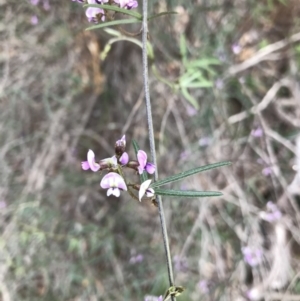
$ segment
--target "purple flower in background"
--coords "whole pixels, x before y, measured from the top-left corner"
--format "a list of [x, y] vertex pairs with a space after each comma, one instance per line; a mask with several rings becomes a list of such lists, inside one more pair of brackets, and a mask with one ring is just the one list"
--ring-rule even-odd
[[236, 55], [240, 53], [242, 50], [241, 46], [239, 45], [240, 44], [234, 43], [231, 48], [233, 53]]
[[260, 218], [268, 222], [274, 222], [280, 220], [282, 216], [282, 213], [277, 206], [277, 205], [270, 201], [269, 201], [266, 206], [267, 208], [267, 212], [263, 211], [259, 213]]
[[130, 9], [138, 7], [138, 2], [135, 0], [114, 0], [114, 2], [120, 5], [120, 8], [122, 8], [130, 10]]
[[183, 272], [183, 273], [187, 272], [188, 268], [187, 258], [186, 257], [182, 257], [178, 255], [177, 255], [173, 258], [175, 270], [179, 272]]
[[30, 20], [32, 25], [37, 25], [39, 21], [37, 16], [35, 15], [34, 14], [31, 18], [31, 20]]
[[38, 6], [39, 1], [40, 0], [30, 0], [31, 4], [36, 6], [37, 4]]
[[143, 150], [139, 150], [137, 154], [138, 164], [139, 162], [138, 170], [139, 174], [142, 174], [145, 169], [149, 174], [153, 174], [155, 171], [155, 165], [153, 163], [149, 162], [147, 162], [147, 154]]
[[259, 127], [257, 128], [252, 130], [251, 133], [252, 136], [258, 138], [258, 137], [262, 137], [263, 135], [263, 131], [261, 127]]
[[202, 294], [208, 294], [209, 292], [209, 282], [206, 280], [201, 280], [200, 282], [199, 280], [198, 286]]
[[272, 169], [270, 167], [266, 167], [262, 170], [262, 174], [265, 176], [268, 176], [272, 174]]
[[188, 116], [195, 116], [197, 113], [198, 112], [193, 106], [187, 105], [186, 110]]
[[7, 203], [3, 200], [1, 200], [0, 203], [0, 209], [3, 209], [7, 207]]
[[43, 8], [47, 11], [51, 9], [51, 7], [49, 1], [50, 0], [44, 0], [43, 3]]
[[138, 254], [134, 256], [131, 256], [131, 257], [129, 261], [130, 264], [135, 264], [140, 263], [144, 260], [144, 256], [142, 254]]
[[96, 172], [100, 169], [100, 165], [99, 164], [95, 162], [95, 155], [93, 151], [91, 150], [89, 150], [87, 156], [87, 161], [85, 161], [81, 162], [82, 168], [83, 170], [87, 170], [91, 169], [92, 171]]
[[257, 248], [252, 248], [248, 246], [241, 248], [244, 257], [244, 261], [250, 265], [252, 267], [254, 267], [258, 265], [262, 262], [263, 256], [263, 252], [261, 249]]
[[120, 190], [124, 190], [127, 191], [127, 187], [125, 182], [123, 178], [118, 174], [114, 172], [109, 172], [111, 173], [106, 174], [101, 181], [100, 186], [104, 189], [108, 189], [107, 194], [107, 196], [113, 195], [117, 197], [121, 196], [120, 195]]
[[141, 184], [139, 191], [139, 201], [141, 202], [142, 197], [146, 194], [147, 197], [153, 197], [155, 193], [153, 189], [148, 187], [150, 186], [150, 184], [152, 180], [150, 179], [145, 181]]
[[198, 142], [199, 144], [199, 146], [204, 147], [210, 145], [212, 141], [212, 138], [210, 137], [204, 137], [200, 138]]

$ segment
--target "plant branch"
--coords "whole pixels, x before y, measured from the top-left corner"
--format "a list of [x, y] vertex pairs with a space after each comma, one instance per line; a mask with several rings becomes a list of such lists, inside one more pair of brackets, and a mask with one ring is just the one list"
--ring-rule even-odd
[[[143, 0], [143, 31], [142, 35], [143, 53], [143, 76], [145, 96], [147, 117], [149, 137], [150, 148], [152, 160], [156, 167], [154, 176], [154, 180], [157, 181], [158, 177], [158, 169], [156, 157], [155, 144], [152, 113], [151, 107], [149, 87], [148, 64], [147, 44], [148, 32], [148, 25], [147, 21], [148, 9], [148, 0]], [[163, 206], [161, 197], [157, 196], [156, 200], [158, 204], [159, 213], [165, 250], [167, 261], [168, 274], [170, 286], [174, 286], [174, 282], [171, 257], [168, 237], [166, 224]], [[176, 298], [172, 296], [171, 299], [172, 301], [176, 300]]]

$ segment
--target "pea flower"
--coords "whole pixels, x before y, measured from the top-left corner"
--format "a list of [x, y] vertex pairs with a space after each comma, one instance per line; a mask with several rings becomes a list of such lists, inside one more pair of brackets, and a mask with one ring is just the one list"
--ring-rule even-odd
[[124, 134], [123, 137], [119, 140], [116, 141], [115, 146], [115, 152], [118, 157], [119, 157], [119, 161], [122, 165], [126, 165], [129, 161], [129, 157], [127, 153], [126, 151], [125, 153], [126, 142], [126, 138]]
[[114, 2], [120, 5], [120, 8], [122, 8], [130, 10], [130, 9], [138, 7], [138, 2], [135, 0], [114, 0]]
[[149, 188], [150, 184], [152, 180], [150, 179], [145, 181], [141, 184], [139, 191], [139, 201], [141, 202], [142, 197], [146, 194], [147, 197], [153, 197], [155, 192], [154, 192], [153, 188]]
[[125, 182], [123, 178], [118, 174], [114, 172], [110, 172], [104, 176], [100, 183], [100, 186], [104, 189], [108, 189], [107, 194], [107, 196], [113, 195], [117, 197], [121, 196], [120, 195], [120, 190], [124, 190], [127, 191], [127, 187]]
[[122, 156], [121, 156], [119, 160], [122, 165], [126, 165], [129, 161], [129, 156], [127, 152], [124, 152]]
[[153, 174], [155, 171], [155, 165], [152, 163], [151, 162], [147, 162], [147, 155], [143, 150], [139, 150], [137, 154], [138, 164], [139, 162], [138, 170], [139, 174], [142, 174], [145, 169], [149, 174]]
[[91, 169], [92, 171], [97, 172], [100, 168], [100, 164], [96, 163], [95, 160], [95, 155], [93, 151], [91, 150], [89, 150], [87, 154], [87, 161], [80, 162], [83, 170], [87, 170]]
[[[88, 7], [86, 11], [86, 15], [88, 19], [89, 23], [90, 22], [98, 23], [98, 19], [100, 15], [100, 17], [101, 21], [105, 21], [105, 13], [103, 9], [95, 7]], [[104, 0], [100, 1], [101, 0], [88, 0], [88, 4], [102, 4], [108, 2], [108, 0]]]
[[267, 210], [259, 213], [260, 218], [266, 221], [271, 223], [280, 220], [282, 216], [282, 212], [279, 209], [276, 204], [275, 204], [271, 201], [269, 201], [266, 206], [267, 208]]

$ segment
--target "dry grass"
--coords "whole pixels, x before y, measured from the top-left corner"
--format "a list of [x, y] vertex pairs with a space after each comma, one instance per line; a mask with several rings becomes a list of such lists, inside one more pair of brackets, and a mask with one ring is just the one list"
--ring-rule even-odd
[[[41, 5], [36, 7], [25, 1], [5, 1], [0, 1], [1, 38], [0, 53], [0, 160], [1, 164], [0, 191], [0, 224], [2, 231], [0, 242], [0, 288], [2, 301], [23, 300], [142, 300], [146, 294], [162, 295], [167, 284], [161, 233], [156, 208], [147, 203], [139, 204], [125, 196], [120, 199], [107, 199], [99, 185], [99, 175], [81, 172], [80, 161], [85, 158], [87, 149], [92, 148], [100, 159], [111, 155], [114, 143], [125, 131], [129, 142], [133, 137], [147, 150], [147, 128], [142, 88], [140, 48], [125, 42], [116, 43], [103, 64], [98, 57], [109, 36], [103, 32], [84, 32], [86, 24], [81, 7], [70, 1], [51, 1], [51, 10], [45, 11]], [[155, 65], [165, 79], [174, 80], [183, 70], [179, 48], [180, 32], [186, 36], [190, 60], [217, 56], [223, 63], [204, 74], [215, 86], [208, 89], [195, 89], [192, 93], [201, 105], [196, 113], [180, 93], [176, 93], [155, 77], [150, 78], [159, 164], [161, 177], [193, 167], [224, 160], [233, 161], [232, 166], [199, 175], [176, 186], [183, 189], [221, 190], [224, 195], [219, 198], [187, 201], [164, 199], [177, 285], [186, 286], [186, 292], [177, 300], [245, 300], [249, 297], [268, 300], [299, 300], [299, 199], [299, 114], [299, 72], [300, 62], [299, 33], [300, 25], [296, 17], [300, 9], [297, 1], [290, 1], [285, 5], [276, 0], [258, 4], [254, 1], [196, 1], [187, 3], [179, 1], [153, 1], [151, 11], [177, 10], [180, 14], [159, 19], [149, 25], [156, 56]], [[263, 251], [258, 265], [252, 267], [244, 261], [241, 248], [246, 246]], [[270, 223], [261, 219], [270, 200], [277, 204], [283, 215], [278, 221]], [[143, 262], [133, 264], [131, 258], [139, 254], [144, 256]], [[30, 23], [32, 15], [38, 15], [39, 24], [35, 26]], [[232, 44], [239, 45], [239, 54], [232, 53]]]

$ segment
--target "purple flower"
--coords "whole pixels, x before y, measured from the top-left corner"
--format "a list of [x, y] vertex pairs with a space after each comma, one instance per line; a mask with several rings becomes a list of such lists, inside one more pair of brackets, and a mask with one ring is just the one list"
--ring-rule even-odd
[[241, 248], [244, 257], [244, 261], [250, 265], [252, 267], [254, 267], [258, 265], [262, 262], [263, 256], [263, 252], [261, 249], [257, 248], [252, 248], [248, 246]]
[[38, 6], [39, 1], [40, 0], [30, 0], [31, 4], [36, 6], [37, 4]]
[[100, 165], [99, 164], [95, 162], [95, 155], [93, 151], [91, 150], [89, 150], [87, 154], [87, 161], [85, 161], [81, 162], [82, 168], [83, 170], [87, 170], [91, 169], [92, 171], [96, 172], [100, 169]]
[[139, 162], [138, 170], [139, 174], [142, 174], [145, 169], [149, 174], [153, 174], [155, 171], [155, 165], [152, 163], [151, 162], [147, 162], [147, 155], [143, 150], [139, 150], [137, 154], [138, 164]]
[[114, 172], [109, 172], [111, 173], [106, 174], [101, 181], [100, 186], [104, 189], [108, 189], [107, 194], [107, 196], [113, 195], [117, 197], [121, 196], [120, 195], [120, 189], [123, 190], [127, 191], [127, 187], [125, 182], [123, 178], [118, 174]]
[[261, 127], [259, 127], [257, 128], [252, 130], [251, 133], [252, 136], [258, 138], [258, 137], [262, 137], [263, 135], [263, 131]]
[[188, 116], [195, 116], [197, 113], [197, 111], [193, 106], [187, 105], [186, 110]]
[[126, 165], [129, 161], [129, 156], [127, 152], [124, 152], [120, 158], [119, 160], [122, 165]]
[[43, 8], [47, 11], [48, 9], [49, 11], [51, 7], [50, 6], [49, 0], [44, 0], [43, 3]]
[[201, 280], [200, 282], [199, 280], [198, 286], [202, 294], [208, 294], [209, 292], [209, 282], [206, 280]]
[[122, 8], [130, 10], [130, 9], [138, 7], [138, 2], [135, 0], [114, 0], [114, 2], [120, 5], [120, 8]]
[[37, 25], [39, 21], [37, 16], [35, 15], [34, 14], [31, 18], [31, 24], [33, 25]]
[[204, 137], [200, 138], [198, 142], [199, 144], [199, 146], [204, 147], [210, 145], [212, 142], [212, 138], [210, 137]]
[[265, 167], [264, 169], [263, 167], [262, 173], [264, 176], [268, 176], [272, 174], [272, 169], [269, 167]]
[[126, 145], [126, 136], [124, 135], [123, 134], [122, 138], [116, 141], [116, 147], [124, 147], [125, 149]]
[[[90, 22], [98, 23], [98, 20], [100, 16], [101, 21], [105, 21], [105, 13], [103, 9], [94, 7], [88, 7], [86, 11], [86, 15], [88, 19], [89, 23]], [[108, 0], [99, 1], [95, 0], [88, 0], [88, 4], [102, 4], [108, 2]]]
[[183, 273], [187, 272], [188, 268], [187, 258], [185, 257], [180, 257], [179, 255], [175, 255], [173, 259], [175, 267], [175, 270], [179, 272], [183, 272]]
[[154, 191], [152, 188], [149, 188], [150, 184], [152, 180], [150, 179], [145, 181], [141, 184], [139, 191], [139, 201], [141, 202], [142, 197], [146, 194], [147, 197], [153, 197], [155, 192]]
[[136, 255], [131, 257], [129, 261], [130, 264], [134, 264], [142, 262], [144, 260], [144, 256], [142, 254], [138, 254]]
[[231, 48], [232, 48], [233, 53], [236, 55], [238, 55], [242, 50], [241, 46], [239, 44], [235, 43], [234, 43]]
[[277, 205], [270, 201], [269, 201], [266, 206], [267, 208], [267, 212], [263, 211], [259, 213], [260, 218], [266, 221], [271, 223], [272, 222], [278, 221], [282, 217], [282, 213], [277, 206]]

